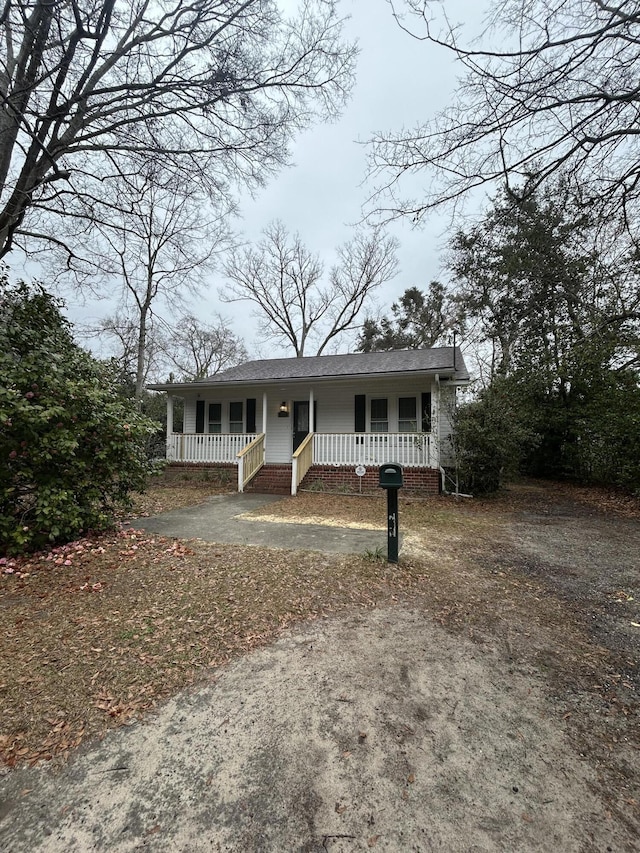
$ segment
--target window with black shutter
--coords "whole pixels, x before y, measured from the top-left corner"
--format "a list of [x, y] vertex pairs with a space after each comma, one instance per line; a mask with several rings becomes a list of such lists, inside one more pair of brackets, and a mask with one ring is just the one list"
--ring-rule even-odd
[[388, 402], [386, 398], [377, 398], [370, 401], [371, 410], [370, 415], [370, 428], [371, 432], [385, 433], [388, 432], [389, 423], [388, 420]]
[[208, 432], [211, 434], [220, 434], [222, 431], [222, 407], [221, 403], [209, 403], [208, 422]]
[[244, 406], [243, 402], [239, 401], [237, 402], [230, 402], [229, 407], [229, 432], [232, 433], [239, 434], [244, 432], [244, 425], [243, 410]]
[[415, 397], [400, 397], [398, 400], [398, 431], [401, 433], [417, 432], [417, 421], [416, 412], [417, 406]]

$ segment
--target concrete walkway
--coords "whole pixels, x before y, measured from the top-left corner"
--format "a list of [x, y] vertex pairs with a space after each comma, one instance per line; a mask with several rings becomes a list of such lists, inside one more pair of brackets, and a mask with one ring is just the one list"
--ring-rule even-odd
[[282, 499], [278, 496], [259, 494], [236, 493], [211, 497], [205, 504], [166, 512], [154, 517], [134, 519], [131, 523], [133, 527], [150, 531], [164, 536], [187, 539], [196, 538], [208, 541], [298, 550], [345, 553], [362, 553], [382, 547], [386, 553], [387, 541], [386, 532], [311, 524], [277, 523], [260, 519], [250, 520], [237, 517]]

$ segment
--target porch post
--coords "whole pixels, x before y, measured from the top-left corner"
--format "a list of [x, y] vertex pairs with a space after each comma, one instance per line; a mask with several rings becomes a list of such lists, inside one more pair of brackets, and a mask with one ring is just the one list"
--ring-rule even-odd
[[173, 433], [173, 394], [167, 393], [167, 446], [170, 440]]
[[264, 435], [263, 447], [266, 449], [267, 439], [267, 416], [268, 412], [267, 401], [267, 392], [263, 390], [262, 411], [262, 432]]
[[315, 430], [314, 405], [314, 394], [313, 389], [310, 389], [309, 396], [309, 432], [314, 434]]
[[436, 393], [434, 394], [435, 410], [432, 414], [431, 437], [429, 459], [428, 466], [436, 468], [440, 468], [440, 445], [439, 441], [440, 429], [441, 391], [439, 374], [435, 374], [434, 380]]

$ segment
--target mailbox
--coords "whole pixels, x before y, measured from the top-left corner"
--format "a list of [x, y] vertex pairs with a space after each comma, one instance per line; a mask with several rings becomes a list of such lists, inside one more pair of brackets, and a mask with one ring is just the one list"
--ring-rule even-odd
[[387, 489], [388, 553], [388, 562], [398, 564], [399, 542], [398, 517], [398, 491], [403, 485], [403, 474], [401, 466], [395, 463], [387, 463], [379, 467], [379, 487]]
[[403, 474], [401, 466], [395, 463], [387, 463], [379, 467], [379, 485], [381, 488], [392, 489], [397, 489], [403, 487]]

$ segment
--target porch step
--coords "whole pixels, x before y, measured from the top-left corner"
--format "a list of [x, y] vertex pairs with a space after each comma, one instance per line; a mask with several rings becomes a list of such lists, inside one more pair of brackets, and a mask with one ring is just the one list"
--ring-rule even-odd
[[291, 465], [264, 465], [246, 487], [246, 491], [255, 493], [278, 494], [287, 495], [291, 494], [291, 480], [292, 472]]

